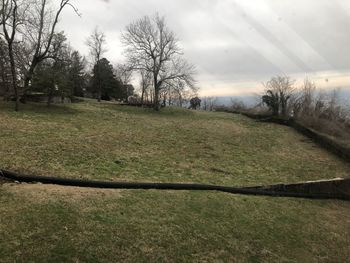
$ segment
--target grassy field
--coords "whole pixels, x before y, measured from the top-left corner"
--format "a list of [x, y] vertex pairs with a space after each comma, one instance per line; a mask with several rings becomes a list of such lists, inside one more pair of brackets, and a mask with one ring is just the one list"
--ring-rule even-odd
[[[219, 193], [180, 191], [99, 190], [35, 184], [6, 184], [0, 185], [0, 262], [97, 262], [128, 261], [273, 262], [344, 262], [350, 258], [350, 203], [342, 201], [242, 196]], [[12, 110], [12, 105], [0, 101], [0, 168], [35, 175], [48, 175], [64, 177], [118, 181], [170, 182], [195, 182], [239, 186], [281, 183], [349, 176], [350, 166], [289, 128], [267, 123], [258, 123], [241, 116], [231, 114], [193, 111], [168, 108], [158, 113], [151, 110], [88, 101], [83, 103], [47, 108], [43, 105], [31, 104], [23, 106], [23, 110], [17, 113]]]

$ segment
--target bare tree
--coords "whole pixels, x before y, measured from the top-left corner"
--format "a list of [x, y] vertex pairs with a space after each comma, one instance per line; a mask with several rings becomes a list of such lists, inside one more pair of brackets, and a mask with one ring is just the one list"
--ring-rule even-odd
[[303, 85], [300, 90], [298, 94], [300, 95], [295, 98], [291, 98], [295, 101], [292, 101], [293, 107], [293, 113], [294, 117], [299, 117], [303, 116], [312, 115], [314, 112], [314, 100], [316, 87], [314, 83], [310, 80], [306, 78], [305, 77]]
[[140, 70], [141, 80], [140, 79], [141, 95], [141, 104], [143, 107], [145, 96], [145, 95], [149, 89], [149, 88], [152, 84], [152, 77], [150, 73], [150, 72], [144, 70]]
[[116, 77], [123, 87], [124, 88], [128, 98], [133, 92], [133, 89], [131, 84], [130, 86], [130, 82], [132, 78], [132, 69], [129, 65], [125, 64], [117, 64], [114, 68], [114, 73]]
[[216, 97], [212, 97], [208, 96], [209, 97], [204, 97], [201, 99], [202, 104], [201, 105], [203, 110], [209, 111], [213, 111], [215, 107], [216, 105], [217, 107], [217, 99]]
[[5, 95], [9, 92], [11, 81], [9, 77], [11, 76], [11, 71], [9, 63], [7, 47], [7, 45], [0, 35], [0, 96]]
[[[53, 58], [59, 46], [51, 45], [56, 33], [56, 27], [62, 11], [66, 6], [71, 6], [77, 13], [77, 9], [70, 3], [70, 0], [61, 0], [59, 5], [56, 11], [50, 0], [32, 0], [28, 1], [22, 0], [1, 0], [0, 15], [0, 21], [2, 34], [6, 40], [11, 68], [12, 82], [12, 86], [15, 94], [16, 102], [15, 110], [18, 111], [19, 103], [18, 72], [22, 72], [24, 81], [24, 94], [28, 90], [30, 82], [33, 76], [36, 67], [39, 63], [48, 58]], [[26, 59], [19, 58], [24, 55]], [[25, 63], [20, 63], [20, 61]]]
[[105, 34], [96, 27], [93, 32], [89, 37], [86, 42], [86, 43], [89, 48], [91, 57], [92, 57], [93, 63], [97, 68], [96, 69], [97, 76], [95, 77], [97, 78], [98, 98], [97, 98], [100, 103], [101, 100], [101, 92], [102, 94], [101, 87], [101, 83], [100, 74], [99, 63], [98, 63], [102, 57], [102, 56], [106, 51], [105, 44], [106, 46], [106, 39]]
[[0, 13], [1, 17], [0, 19], [0, 23], [2, 27], [2, 35], [3, 35], [7, 45], [8, 57], [10, 65], [11, 73], [11, 78], [12, 86], [15, 96], [15, 111], [19, 111], [19, 95], [17, 83], [18, 80], [17, 75], [15, 59], [14, 45], [16, 40], [16, 34], [20, 25], [22, 24], [25, 14], [26, 8], [20, 9], [19, 5], [18, 0], [1, 0], [1, 6]]
[[53, 3], [49, 0], [38, 0], [33, 2], [28, 11], [26, 17], [26, 23], [25, 30], [23, 33], [23, 41], [25, 42], [25, 46], [29, 59], [28, 67], [24, 77], [24, 92], [26, 93], [29, 88], [29, 84], [33, 76], [35, 69], [39, 63], [49, 58], [55, 58], [61, 45], [52, 45], [54, 39], [56, 34], [56, 28], [59, 21], [59, 18], [63, 10], [67, 6], [71, 7], [79, 16], [77, 8], [71, 4], [71, 0], [60, 0], [60, 3], [58, 7], [54, 7]]
[[230, 108], [235, 111], [240, 111], [238, 112], [245, 110], [247, 108], [243, 101], [236, 98], [231, 98]]
[[132, 69], [129, 65], [125, 64], [117, 64], [114, 68], [114, 72], [116, 77], [121, 83], [125, 85], [130, 83], [132, 76]]
[[183, 107], [184, 99], [186, 92], [185, 86], [182, 82], [178, 82], [173, 88], [173, 92], [175, 99], [174, 99], [177, 106], [182, 107]]
[[164, 105], [164, 100], [168, 100], [168, 105], [175, 105], [183, 108], [183, 104], [187, 101], [188, 101], [192, 98], [198, 96], [198, 89], [195, 87], [191, 87], [189, 88], [183, 81], [178, 79], [173, 79], [175, 80], [167, 81], [165, 84], [163, 88], [161, 93], [163, 94], [163, 103]]
[[178, 40], [173, 32], [167, 26], [164, 18], [157, 14], [152, 18], [146, 16], [130, 24], [126, 27], [126, 31], [122, 36], [122, 40], [126, 48], [126, 54], [129, 63], [134, 70], [144, 70], [151, 73], [154, 87], [154, 110], [160, 110], [160, 91], [164, 88], [166, 83], [176, 79], [182, 81], [190, 87], [194, 87], [195, 81], [193, 77], [195, 73], [195, 69], [193, 65], [189, 64], [183, 57], [182, 51], [178, 44]]

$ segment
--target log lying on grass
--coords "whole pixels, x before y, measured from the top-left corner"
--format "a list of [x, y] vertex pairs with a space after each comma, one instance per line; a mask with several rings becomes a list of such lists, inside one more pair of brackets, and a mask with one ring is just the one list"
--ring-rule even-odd
[[68, 186], [115, 189], [148, 189], [171, 190], [195, 190], [218, 191], [236, 194], [255, 195], [277, 196], [306, 198], [323, 199], [333, 199], [350, 200], [350, 178], [313, 181], [290, 184], [281, 184], [264, 186], [246, 187], [233, 187], [212, 185], [200, 184], [174, 183], [153, 183], [131, 182], [94, 181], [88, 180], [73, 179], [39, 176], [34, 176], [22, 175], [4, 170], [0, 170], [0, 177], [12, 181], [31, 183], [35, 183], [52, 184]]

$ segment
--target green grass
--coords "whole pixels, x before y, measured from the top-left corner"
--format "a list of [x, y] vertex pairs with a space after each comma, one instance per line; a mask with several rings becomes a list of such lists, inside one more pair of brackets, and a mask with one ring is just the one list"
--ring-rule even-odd
[[[350, 203], [342, 201], [241, 196], [219, 193], [180, 191], [99, 190], [42, 185], [14, 184], [3, 184], [0, 188], [0, 262], [92, 262], [133, 261], [280, 262], [345, 262], [350, 256]], [[151, 110], [87, 101], [82, 103], [54, 107], [47, 109], [45, 105], [33, 104], [22, 106], [23, 110], [16, 114], [9, 103], [0, 102], [0, 168], [29, 174], [116, 181], [174, 182], [195, 182], [238, 186], [291, 182], [349, 176], [350, 166], [288, 127], [265, 123], [259, 123], [238, 115], [184, 110], [168, 108], [156, 113]]]

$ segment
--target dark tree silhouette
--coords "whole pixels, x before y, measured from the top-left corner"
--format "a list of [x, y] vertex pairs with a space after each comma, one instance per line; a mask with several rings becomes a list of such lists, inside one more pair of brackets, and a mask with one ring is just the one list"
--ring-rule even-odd
[[122, 84], [118, 81], [113, 72], [113, 67], [110, 63], [106, 58], [102, 58], [102, 59], [98, 61], [94, 67], [93, 71], [91, 92], [97, 96], [101, 99], [106, 100], [111, 100], [112, 98], [117, 99], [124, 99], [126, 95], [124, 93], [122, 89]]
[[192, 109], [197, 110], [195, 109], [200, 108], [201, 103], [201, 99], [197, 98], [199, 97], [195, 97], [190, 99], [190, 104], [189, 108]]

